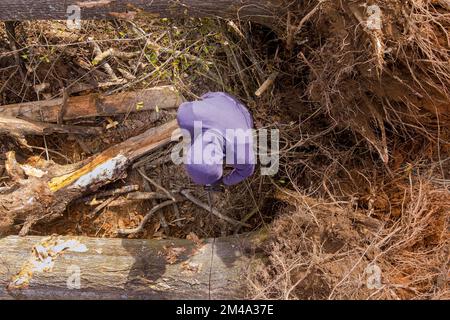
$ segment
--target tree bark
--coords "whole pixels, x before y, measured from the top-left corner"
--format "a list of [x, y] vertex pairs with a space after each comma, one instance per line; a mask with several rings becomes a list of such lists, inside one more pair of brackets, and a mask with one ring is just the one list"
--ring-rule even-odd
[[48, 123], [44, 123], [33, 121], [29, 121], [16, 118], [15, 117], [5, 116], [0, 113], [0, 135], [8, 135], [17, 140], [23, 147], [28, 147], [25, 137], [27, 135], [41, 135], [43, 136], [55, 133], [61, 133], [83, 135], [97, 135], [103, 133], [103, 128], [99, 127], [74, 126], [66, 125], [60, 125]]
[[[10, 236], [0, 240], [1, 263], [0, 268], [0, 299], [210, 299], [244, 299], [245, 270], [260, 259], [250, 252], [263, 238], [262, 234], [255, 234], [197, 241], [179, 239], [171, 240], [143, 240], [60, 237], [45, 238], [41, 237], [24, 237]], [[44, 271], [43, 265], [52, 267]]]
[[15, 186], [12, 192], [5, 194], [0, 194], [0, 235], [8, 231], [15, 225], [22, 223], [20, 235], [26, 235], [30, 227], [38, 221], [47, 221], [60, 217], [68, 204], [81, 196], [87, 191], [94, 191], [103, 186], [123, 177], [129, 165], [137, 159], [150, 152], [158, 149], [170, 143], [173, 136], [180, 136], [177, 121], [173, 120], [165, 124], [147, 131], [109, 148], [97, 155], [73, 165], [61, 166], [51, 162], [33, 160], [33, 165], [21, 165], [16, 162], [13, 152], [8, 152], [5, 167], [9, 175], [13, 178]]
[[[155, 110], [157, 108], [161, 110], [170, 109], [176, 109], [184, 101], [182, 97], [173, 86], [161, 86], [133, 92], [127, 92], [106, 96], [95, 94], [71, 97], [67, 98], [63, 120], [70, 120], [100, 116], [110, 116], [141, 111]], [[57, 122], [59, 114], [63, 104], [63, 98], [58, 99], [46, 100], [0, 106], [0, 115], [22, 118], [45, 122]]]
[[229, 18], [259, 19], [272, 16], [274, 10], [283, 10], [282, 4], [285, 2], [281, 0], [218, 0], [214, 1], [208, 0], [178, 0], [174, 1], [166, 0], [76, 0], [69, 1], [50, 0], [2, 0], [0, 3], [0, 20], [66, 20], [71, 12], [68, 7], [72, 5], [77, 5], [81, 10], [81, 19], [104, 19], [120, 17], [120, 14], [138, 12], [141, 14], [149, 13], [156, 18], [163, 17], [197, 16], [197, 17], [214, 16]]

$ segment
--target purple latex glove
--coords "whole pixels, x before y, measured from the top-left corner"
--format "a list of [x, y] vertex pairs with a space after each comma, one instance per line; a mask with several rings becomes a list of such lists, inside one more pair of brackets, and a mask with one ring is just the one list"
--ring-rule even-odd
[[[177, 118], [179, 127], [188, 131], [192, 140], [186, 159], [186, 170], [194, 182], [201, 185], [213, 185], [222, 182], [226, 185], [232, 185], [237, 184], [253, 174], [255, 169], [255, 159], [253, 147], [253, 137], [250, 130], [253, 129], [253, 120], [246, 107], [235, 98], [223, 92], [217, 92], [204, 94], [200, 101], [188, 102], [182, 104], [179, 108]], [[223, 164], [231, 165], [234, 170], [228, 175], [223, 177]]]

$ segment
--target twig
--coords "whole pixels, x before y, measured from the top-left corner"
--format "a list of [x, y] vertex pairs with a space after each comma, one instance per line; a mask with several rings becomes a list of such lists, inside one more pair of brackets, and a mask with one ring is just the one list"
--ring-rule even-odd
[[[168, 227], [168, 224], [163, 213], [162, 212], [158, 212], [159, 220], [160, 220], [160, 224], [165, 231]], [[143, 179], [144, 191], [148, 192], [152, 192], [151, 191], [150, 183], [145, 179]], [[153, 206], [157, 204], [154, 200], [156, 199], [150, 199], [148, 200], [152, 205]]]
[[[241, 223], [245, 223], [251, 219], [259, 210], [258, 206], [257, 208], [256, 206], [254, 209], [250, 211], [250, 213], [245, 216], [241, 221]], [[234, 233], [237, 235], [242, 227], [242, 225], [238, 225]]]
[[169, 200], [167, 201], [162, 203], [152, 208], [139, 225], [139, 226], [133, 229], [120, 229], [117, 231], [119, 235], [128, 235], [135, 234], [141, 232], [144, 228], [146, 224], [153, 215], [155, 213], [161, 209], [170, 205], [172, 205], [177, 202], [175, 201]]
[[159, 44], [148, 40], [146, 46], [156, 51], [162, 51], [160, 52], [175, 54], [179, 56], [180, 55], [197, 63], [204, 65], [212, 64], [211, 62], [207, 62], [203, 60], [203, 59], [188, 53], [173, 49], [160, 46]]
[[159, 189], [165, 193], [171, 200], [175, 201], [175, 197], [166, 189], [160, 185], [156, 183], [153, 179], [150, 178], [146, 175], [145, 174], [142, 169], [138, 169], [138, 171], [143, 178], [149, 182], [158, 189]]
[[255, 93], [256, 96], [259, 97], [272, 86], [279, 74], [280, 73], [276, 71], [274, 72], [273, 72], [261, 86]]
[[91, 201], [95, 198], [105, 198], [113, 196], [119, 196], [139, 190], [139, 185], [129, 185], [131, 186], [126, 186], [112, 190], [110, 190], [98, 193], [97, 194], [85, 197], [78, 200], [75, 202], [86, 202]]
[[201, 40], [198, 40], [183, 50], [175, 53], [164, 62], [160, 65], [158, 66], [152, 71], [133, 81], [131, 81], [120, 87], [110, 91], [106, 94], [112, 94], [116, 92], [124, 90], [141, 82], [151, 77], [155, 74], [159, 72], [168, 65], [174, 60], [178, 58], [178, 57], [197, 45]]
[[319, 0], [316, 6], [307, 14], [303, 17], [296, 28], [292, 27], [290, 28], [292, 28], [288, 34], [287, 37], [287, 43], [286, 47], [290, 52], [293, 48], [293, 43], [294, 39], [300, 31], [304, 24], [320, 9], [322, 4], [329, 0]]
[[16, 65], [19, 67], [19, 71], [21, 75], [22, 79], [26, 80], [26, 78], [24, 74], [24, 70], [21, 58], [20, 57], [19, 53], [22, 49], [18, 49], [18, 44], [16, 38], [16, 34], [15, 30], [16, 26], [19, 23], [16, 21], [6, 21], [5, 24], [6, 32], [8, 40], [10, 44], [10, 47], [13, 53]]
[[162, 199], [175, 201], [177, 200], [172, 199], [168, 196], [160, 193], [154, 192], [134, 192], [127, 195], [127, 200], [143, 200], [158, 199]]
[[136, 76], [135, 76], [125, 69], [123, 68], [118, 67], [117, 69], [126, 80], [132, 81], [136, 79]]
[[102, 61], [111, 56], [127, 60], [140, 56], [140, 52], [125, 52], [119, 51], [113, 48], [108, 49], [108, 50], [98, 53], [94, 59], [92, 63], [96, 65], [100, 64]]
[[206, 210], [206, 211], [210, 212], [217, 217], [231, 224], [235, 225], [239, 225], [247, 227], [251, 227], [250, 225], [236, 220], [226, 216], [222, 214], [215, 209], [213, 208], [212, 213], [209, 206], [210, 205], [205, 204], [196, 198], [191, 194], [189, 190], [182, 190], [180, 193], [190, 201], [196, 205]]
[[14, 186], [6, 186], [4, 187], [0, 187], [0, 194], [6, 193], [11, 191], [12, 190]]
[[[163, 187], [147, 176], [145, 174], [142, 169], [138, 169], [138, 171], [142, 177], [152, 184], [152, 185], [158, 189], [159, 189], [165, 193], [172, 201], [176, 201], [176, 200], [173, 194]], [[175, 215], [177, 220], [177, 225], [178, 227], [182, 227], [182, 225], [180, 221], [178, 220], [181, 219], [181, 218], [178, 206], [175, 203], [173, 206]]]
[[128, 185], [130, 186], [126, 186], [116, 189], [103, 192], [95, 196], [98, 198], [102, 198], [111, 196], [115, 196], [122, 195], [128, 193], [129, 193], [140, 190], [139, 189], [139, 185]]
[[54, 150], [48, 149], [42, 147], [32, 146], [28, 146], [32, 149], [40, 150], [40, 151], [52, 153], [64, 159], [69, 164], [73, 164], [73, 161], [69, 158], [63, 154]]
[[171, 157], [172, 156], [169, 155], [165, 156], [161, 156], [154, 160], [152, 156], [152, 158], [147, 157], [140, 160], [134, 164], [133, 163], [132, 169], [136, 169], [140, 167], [149, 168], [160, 166], [172, 161]]
[[106, 200], [95, 208], [91, 214], [92, 219], [96, 219], [98, 216], [101, 210], [107, 207], [110, 203], [114, 201], [117, 197], [112, 197]]
[[[96, 58], [94, 58], [93, 64], [96, 65], [97, 57], [101, 56], [104, 54], [101, 50], [99, 46], [94, 40], [93, 38], [89, 38], [90, 44], [92, 45], [94, 54], [96, 55]], [[112, 68], [108, 62], [104, 62], [102, 66], [103, 66], [104, 69], [113, 81], [113, 82], [117, 82], [120, 80], [119, 79], [114, 72]], [[107, 53], [108, 53], [108, 51], [104, 52]]]
[[57, 120], [57, 124], [60, 125], [64, 124], [63, 123], [63, 120], [66, 113], [67, 109], [69, 94], [68, 90], [67, 88], [63, 88], [63, 96], [62, 101], [61, 108], [58, 114]]
[[138, 201], [153, 200], [170, 200], [167, 196], [159, 193], [153, 192], [133, 192], [124, 197], [119, 198], [111, 203], [110, 203], [109, 207], [119, 207], [130, 204], [130, 203]]
[[229, 45], [224, 45], [224, 50], [230, 62], [233, 66], [234, 67], [239, 78], [242, 84], [244, 90], [247, 96], [248, 100], [251, 100], [250, 90], [248, 88], [247, 83], [248, 83], [245, 71], [245, 69], [241, 67], [241, 65], [233, 49]]
[[304, 16], [295, 30], [294, 35], [294, 37], [298, 34], [305, 23], [320, 9], [321, 5], [327, 1], [329, 0], [319, 0], [317, 5], [307, 14]]

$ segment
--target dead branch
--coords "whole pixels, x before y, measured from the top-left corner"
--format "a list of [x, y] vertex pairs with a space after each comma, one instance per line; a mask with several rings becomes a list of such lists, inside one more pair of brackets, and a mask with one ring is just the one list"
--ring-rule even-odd
[[170, 200], [169, 200], [157, 205], [148, 212], [142, 221], [139, 225], [139, 226], [133, 229], [119, 229], [118, 232], [119, 235], [130, 235], [135, 234], [141, 232], [144, 228], [146, 224], [153, 215], [161, 209], [170, 205], [172, 205], [176, 204], [176, 201]]
[[142, 134], [111, 147], [103, 152], [86, 160], [73, 165], [61, 166], [49, 161], [44, 161], [33, 167], [26, 165], [19, 165], [24, 171], [26, 177], [15, 174], [16, 182], [21, 186], [16, 190], [7, 194], [0, 195], [0, 234], [14, 226], [14, 221], [21, 221], [25, 222], [20, 234], [25, 235], [33, 224], [42, 219], [50, 220], [59, 217], [69, 203], [83, 195], [87, 191], [93, 191], [122, 177], [126, 174], [126, 170], [131, 163], [149, 152], [156, 150], [170, 143], [173, 132], [178, 128], [177, 121], [173, 120], [159, 127], [151, 129]]
[[[134, 112], [155, 110], [156, 108], [160, 110], [175, 109], [184, 101], [183, 97], [179, 94], [173, 86], [161, 86], [133, 92], [127, 92], [115, 94], [108, 96], [103, 96], [96, 94], [82, 96], [68, 97], [66, 109], [64, 113], [63, 120], [70, 120], [100, 116], [111, 116]], [[0, 114], [6, 116], [17, 117], [46, 122], [57, 122], [59, 113], [64, 103], [64, 98], [58, 98], [60, 99], [46, 100], [0, 106]]]
[[[176, 201], [174, 195], [165, 188], [158, 184], [152, 179], [147, 176], [142, 169], [138, 169], [138, 171], [142, 177], [152, 184], [154, 187], [160, 190], [165, 194], [173, 201], [174, 201], [173, 207], [176, 218], [178, 220], [181, 218], [178, 206], [177, 207]], [[182, 226], [180, 221], [177, 221], [177, 225], [180, 227]]]
[[[93, 49], [94, 54], [96, 55], [92, 63], [95, 66], [102, 62], [106, 57], [110, 56], [110, 54], [109, 50], [105, 53], [101, 51], [101, 49], [97, 43], [92, 39], [94, 38], [90, 38], [88, 39]], [[123, 80], [124, 79], [119, 79], [114, 72], [112, 68], [108, 62], [103, 62], [102, 66], [105, 71], [109, 76], [113, 82], [118, 82]]]
[[172, 199], [166, 195], [160, 193], [154, 192], [134, 192], [127, 195], [127, 200], [133, 200], [137, 201], [141, 200], [160, 199], [170, 199], [174, 201], [177, 201], [173, 199]]
[[95, 197], [96, 198], [104, 198], [114, 196], [119, 196], [125, 194], [134, 192], [139, 190], [139, 185], [128, 185], [130, 186], [126, 186], [112, 190], [110, 190], [96, 194]]
[[129, 193], [127, 196], [116, 199], [109, 204], [110, 207], [118, 207], [126, 205], [132, 202], [138, 201], [151, 200], [167, 200], [171, 199], [169, 198], [165, 195], [159, 193], [153, 192], [132, 192], [134, 193]]
[[93, 127], [72, 126], [68, 125], [59, 125], [47, 123], [43, 123], [34, 121], [29, 121], [20, 119], [13, 117], [8, 116], [0, 115], [0, 134], [8, 134], [9, 131], [11, 134], [26, 135], [48, 135], [54, 133], [63, 133], [85, 135], [101, 134], [103, 128]]
[[117, 197], [111, 197], [103, 202], [94, 209], [90, 215], [93, 218], [91, 219], [96, 219], [99, 215], [102, 210], [110, 205], [116, 198]]
[[83, 135], [97, 135], [102, 133], [103, 129], [98, 127], [73, 126], [67, 125], [61, 125], [24, 120], [9, 116], [1, 115], [0, 113], [0, 135], [9, 135], [18, 141], [20, 145], [29, 148], [25, 138], [28, 135], [39, 135], [43, 136], [55, 133], [59, 133]]
[[212, 213], [209, 206], [210, 205], [205, 204], [191, 194], [189, 190], [182, 190], [180, 193], [190, 201], [196, 205], [211, 213], [220, 219], [221, 219], [233, 225], [239, 225], [247, 227], [251, 227], [250, 225], [241, 222], [226, 216], [219, 212], [215, 209], [213, 207]]
[[255, 93], [256, 96], [259, 97], [271, 87], [274, 83], [279, 74], [279, 72], [273, 72], [261, 86]]

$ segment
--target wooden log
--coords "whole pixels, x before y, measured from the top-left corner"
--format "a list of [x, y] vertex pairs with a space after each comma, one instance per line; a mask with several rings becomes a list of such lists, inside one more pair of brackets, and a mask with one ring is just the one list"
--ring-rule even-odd
[[196, 241], [180, 239], [170, 240], [151, 240], [105, 239], [78, 237], [24, 237], [10, 236], [0, 240], [0, 299], [240, 299], [245, 297], [245, 271], [260, 259], [254, 255], [249, 255], [254, 247], [264, 238], [259, 234], [246, 235]]
[[160, 17], [201, 16], [215, 16], [227, 18], [236, 17], [245, 18], [252, 17], [256, 18], [269, 16], [274, 8], [282, 9], [283, 0], [217, 0], [213, 1], [209, 0], [179, 0], [175, 1], [161, 0], [100, 0], [102, 1], [84, 0], [61, 1], [59, 0], [0, 0], [0, 20], [65, 20], [71, 12], [68, 7], [72, 5], [77, 5], [81, 10], [81, 19], [104, 19], [113, 18], [125, 13], [142, 11], [151, 13], [155, 18]]
[[26, 145], [25, 135], [47, 135], [55, 133], [62, 133], [84, 135], [97, 135], [102, 133], [103, 128], [99, 127], [72, 126], [68, 125], [61, 125], [24, 120], [13, 117], [0, 114], [0, 135], [9, 135], [18, 140], [20, 144]]
[[103, 133], [103, 128], [99, 127], [74, 126], [66, 125], [62, 125], [32, 121], [24, 120], [0, 114], [0, 135], [8, 135], [14, 139], [22, 146], [26, 148], [30, 148], [25, 137], [28, 135], [39, 135], [43, 136], [55, 133], [60, 133], [82, 135], [97, 135]]
[[20, 235], [26, 235], [33, 224], [41, 220], [47, 221], [60, 217], [69, 203], [80, 197], [87, 191], [94, 191], [103, 186], [123, 177], [129, 165], [138, 158], [171, 142], [172, 138], [180, 136], [177, 121], [173, 120], [159, 127], [153, 128], [141, 134], [109, 148], [97, 155], [73, 165], [61, 166], [51, 162], [33, 160], [33, 165], [21, 165], [17, 164], [12, 153], [8, 158], [9, 165], [5, 166], [10, 176], [15, 179], [15, 183], [20, 187], [7, 194], [0, 194], [0, 236], [18, 223], [22, 223]]
[[[184, 100], [183, 98], [173, 86], [161, 86], [133, 92], [127, 92], [106, 96], [98, 94], [93, 94], [68, 98], [66, 105], [63, 120], [70, 120], [100, 116], [111, 116], [133, 112], [153, 110], [157, 108], [161, 110], [170, 109], [176, 109]], [[63, 98], [58, 99], [46, 100], [0, 106], [0, 114], [6, 116], [17, 117], [46, 122], [57, 122], [59, 114], [63, 104]]]

